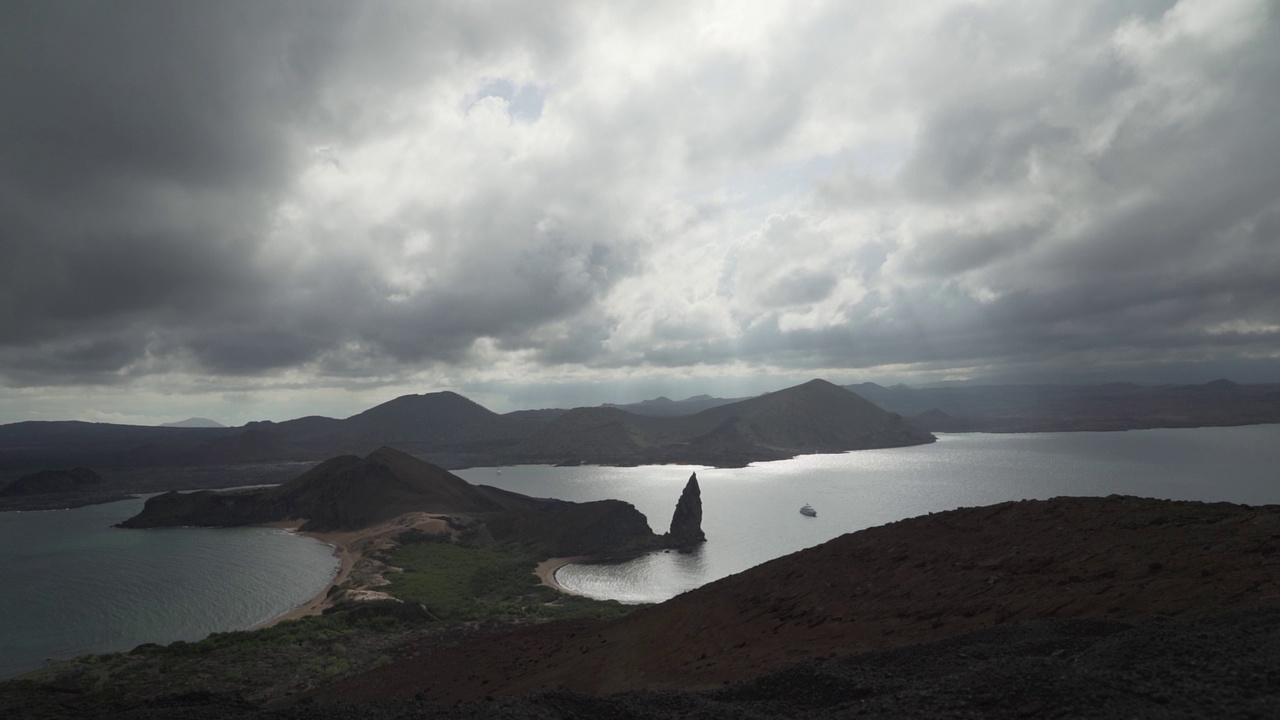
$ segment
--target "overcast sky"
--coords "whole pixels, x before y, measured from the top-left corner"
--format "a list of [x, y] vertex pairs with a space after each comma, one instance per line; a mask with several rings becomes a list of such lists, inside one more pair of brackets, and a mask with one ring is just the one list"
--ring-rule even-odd
[[69, 418], [154, 424], [200, 414], [230, 424], [315, 413], [343, 417], [403, 393], [454, 389], [498, 411], [696, 394], [747, 395], [822, 376], [837, 382], [1030, 381], [1280, 381], [1280, 5], [1271, 0], [1186, 0], [1179, 2], [562, 2], [57, 2], [0, 2], [0, 421]]

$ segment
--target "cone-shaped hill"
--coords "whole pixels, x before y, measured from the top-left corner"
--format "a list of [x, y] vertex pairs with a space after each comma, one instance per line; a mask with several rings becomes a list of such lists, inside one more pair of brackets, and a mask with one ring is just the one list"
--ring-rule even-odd
[[190, 526], [234, 526], [283, 521], [306, 521], [300, 528], [309, 531], [355, 530], [373, 526], [412, 511], [473, 518], [483, 523], [489, 534], [498, 541], [537, 545], [554, 554], [610, 554], [681, 545], [653, 533], [644, 515], [629, 504], [615, 499], [581, 503], [530, 497], [486, 486], [475, 486], [436, 466], [386, 446], [365, 457], [343, 456], [327, 460], [291, 481], [276, 487], [226, 492], [167, 493], [148, 499], [141, 513], [119, 524], [127, 528]]
[[728, 466], [741, 465], [758, 460], [780, 459], [800, 454], [904, 446], [933, 442], [935, 438], [896, 414], [886, 411], [848, 390], [819, 379], [798, 386], [679, 417], [656, 417], [639, 415], [616, 408], [579, 408], [562, 414], [512, 451], [520, 459], [538, 462], [579, 462], [614, 464], [685, 462]]
[[446, 391], [419, 395], [406, 395], [376, 406], [342, 421], [340, 433], [354, 440], [384, 443], [427, 442], [443, 443], [492, 440], [513, 438], [514, 434], [503, 417], [456, 393]]
[[488, 497], [485, 491], [438, 467], [396, 450], [384, 447], [363, 458], [344, 456], [328, 460], [291, 481], [266, 492], [262, 500], [272, 508], [289, 513], [290, 519], [305, 518], [309, 520], [307, 529], [355, 529], [369, 526], [411, 511], [421, 511], [446, 514], [470, 514], [500, 511], [502, 506]]

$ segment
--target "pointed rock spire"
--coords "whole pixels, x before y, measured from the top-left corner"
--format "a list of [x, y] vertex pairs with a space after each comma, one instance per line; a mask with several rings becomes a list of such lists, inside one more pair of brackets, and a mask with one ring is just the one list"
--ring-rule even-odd
[[695, 472], [690, 477], [678, 501], [672, 518], [670, 530], [666, 535], [667, 544], [672, 547], [687, 548], [706, 541], [706, 537], [701, 528], [702, 510], [700, 491]]

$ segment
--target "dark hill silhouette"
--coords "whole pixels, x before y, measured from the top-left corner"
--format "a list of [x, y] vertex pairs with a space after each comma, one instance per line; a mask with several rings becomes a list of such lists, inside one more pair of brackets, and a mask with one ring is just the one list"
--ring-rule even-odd
[[305, 460], [313, 457], [313, 453], [288, 441], [282, 432], [273, 427], [257, 426], [238, 433], [217, 439], [208, 444], [179, 453], [174, 459], [177, 463], [187, 465], [219, 465], [292, 460]]
[[886, 388], [869, 383], [846, 386], [885, 408], [912, 418], [933, 410], [947, 413], [956, 423], [950, 427], [925, 420], [931, 429], [946, 432], [961, 431], [1014, 432], [1093, 431], [1280, 423], [1280, 384], [1243, 385], [1223, 379], [1197, 385], [1139, 385], [1131, 383], [1110, 383], [1098, 385], [999, 385], [957, 384], [938, 387], [913, 388], [901, 384]]
[[746, 398], [718, 398], [703, 394], [676, 401], [663, 396], [631, 404], [615, 404], [607, 403], [602, 406], [620, 409], [630, 413], [659, 417], [672, 417], [690, 415], [715, 407], [740, 401]]
[[744, 433], [766, 448], [798, 453], [829, 452], [885, 447], [895, 447], [933, 442], [934, 438], [899, 416], [885, 411], [854, 393], [824, 380], [816, 379], [798, 386], [708, 410], [690, 417], [704, 423], [713, 422], [717, 425], [734, 418]]
[[213, 428], [221, 428], [226, 426], [218, 422], [208, 418], [198, 417], [193, 417], [180, 421], [160, 424], [161, 427], [190, 427]]
[[68, 449], [99, 450], [117, 449], [122, 450], [148, 443], [163, 442], [192, 446], [226, 435], [231, 431], [226, 428], [174, 428], [74, 421], [25, 421], [0, 425], [0, 448], [61, 450]]
[[582, 460], [587, 462], [642, 463], [652, 456], [668, 424], [659, 419], [637, 415], [613, 408], [601, 407], [584, 407], [570, 410], [557, 417], [512, 451], [518, 457], [542, 458], [544, 462], [559, 462], [567, 460]]
[[374, 407], [344, 420], [339, 432], [357, 441], [385, 443], [407, 443], [424, 442], [445, 443], [509, 439], [513, 434], [501, 416], [458, 394], [451, 392], [440, 392], [420, 395], [405, 395]]
[[306, 416], [278, 423], [267, 421], [249, 423], [245, 428], [263, 427], [276, 429], [292, 442], [299, 443], [305, 443], [319, 439], [341, 437], [342, 420], [321, 416]]
[[754, 460], [778, 459], [805, 453], [830, 452], [921, 444], [934, 441], [933, 436], [915, 427], [900, 416], [884, 411], [849, 391], [820, 379], [802, 385], [679, 417], [644, 416], [609, 407], [581, 408], [565, 412], [510, 452], [515, 458], [544, 462], [580, 462], [611, 464], [684, 462], [738, 467]]
[[47, 470], [23, 476], [0, 489], [0, 497], [12, 497], [62, 493], [77, 491], [89, 486], [101, 484], [104, 480], [95, 472], [89, 468], [78, 467], [68, 470]]
[[456, 393], [437, 392], [402, 396], [342, 420], [313, 416], [273, 424], [290, 442], [309, 451], [314, 459], [340, 452], [364, 454], [383, 445], [391, 445], [421, 453], [480, 452], [480, 456], [468, 456], [477, 463], [493, 462], [494, 453], [531, 435], [562, 410], [528, 411], [499, 415]]
[[363, 455], [386, 444], [426, 454], [460, 450], [472, 453], [461, 457], [455, 467], [494, 461], [494, 453], [527, 437], [563, 410], [529, 411], [499, 415], [454, 392], [401, 396], [344, 419], [309, 416], [281, 422], [261, 421], [228, 430], [193, 447], [191, 443], [175, 445], [168, 436], [130, 449], [130, 460], [137, 463], [191, 465], [318, 460], [340, 453]]
[[956, 418], [939, 409], [935, 408], [910, 418], [915, 425], [931, 432], [968, 432], [973, 428], [969, 422]]
[[506, 413], [501, 416], [515, 437], [526, 438], [548, 423], [566, 412], [563, 408], [545, 408], [533, 410], [520, 410]]
[[530, 497], [486, 486], [474, 486], [443, 469], [395, 449], [383, 447], [364, 458], [345, 456], [332, 458], [283, 485], [270, 488], [225, 492], [166, 493], [149, 499], [139, 514], [121, 523], [119, 527], [138, 528], [185, 526], [235, 526], [292, 520], [306, 520], [301, 529], [308, 531], [361, 530], [414, 511], [475, 518], [484, 523], [494, 540], [539, 546], [554, 555], [612, 554], [683, 545], [679, 542], [665, 540], [652, 532], [645, 517], [630, 504], [615, 499], [581, 503]]

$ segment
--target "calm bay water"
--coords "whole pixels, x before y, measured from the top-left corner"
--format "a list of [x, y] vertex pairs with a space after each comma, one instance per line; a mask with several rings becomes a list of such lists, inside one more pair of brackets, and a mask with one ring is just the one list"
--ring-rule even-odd
[[[534, 466], [460, 471], [467, 480], [534, 495], [584, 501], [614, 497], [634, 503], [658, 533], [666, 530], [679, 494], [690, 473], [696, 470], [702, 492], [706, 544], [694, 554], [656, 553], [619, 565], [568, 565], [556, 575], [562, 584], [582, 594], [631, 602], [656, 602], [780, 556], [830, 540], [842, 534], [930, 512], [1022, 499], [1119, 494], [1186, 500], [1223, 501], [1250, 504], [1280, 503], [1280, 425], [1227, 428], [1165, 429], [1107, 433], [1056, 433], [1011, 435], [949, 434], [930, 446], [806, 456], [739, 469], [719, 469], [677, 466], [555, 468]], [[810, 502], [819, 514], [815, 519], [799, 515], [798, 508]]]
[[[689, 473], [697, 471], [702, 490], [706, 544], [693, 554], [654, 553], [620, 565], [570, 565], [557, 575], [564, 585], [588, 595], [634, 602], [655, 602], [769, 560], [853, 531], [926, 513], [1008, 500], [1119, 493], [1163, 498], [1260, 504], [1280, 503], [1280, 426], [1014, 435], [943, 435], [931, 446], [800, 457], [736, 470], [678, 466], [552, 468], [539, 466], [459, 470], [463, 478], [531, 495], [581, 501], [616, 498], [633, 503], [659, 532], [664, 531]], [[210, 632], [247, 628], [293, 608], [325, 588], [338, 567], [329, 547], [317, 541], [264, 528], [125, 530], [109, 527], [141, 510], [142, 499], [61, 511], [0, 514], [0, 679], [39, 666], [46, 659], [129, 649], [141, 643], [200, 639]], [[818, 518], [804, 518], [797, 511], [806, 501], [818, 510]]]
[[144, 642], [197, 641], [212, 632], [245, 629], [296, 607], [326, 588], [339, 566], [330, 546], [313, 539], [266, 528], [127, 530], [110, 526], [139, 512], [143, 499], [57, 511], [0, 513], [0, 679], [38, 667], [47, 659], [63, 659], [83, 654], [128, 650]]

